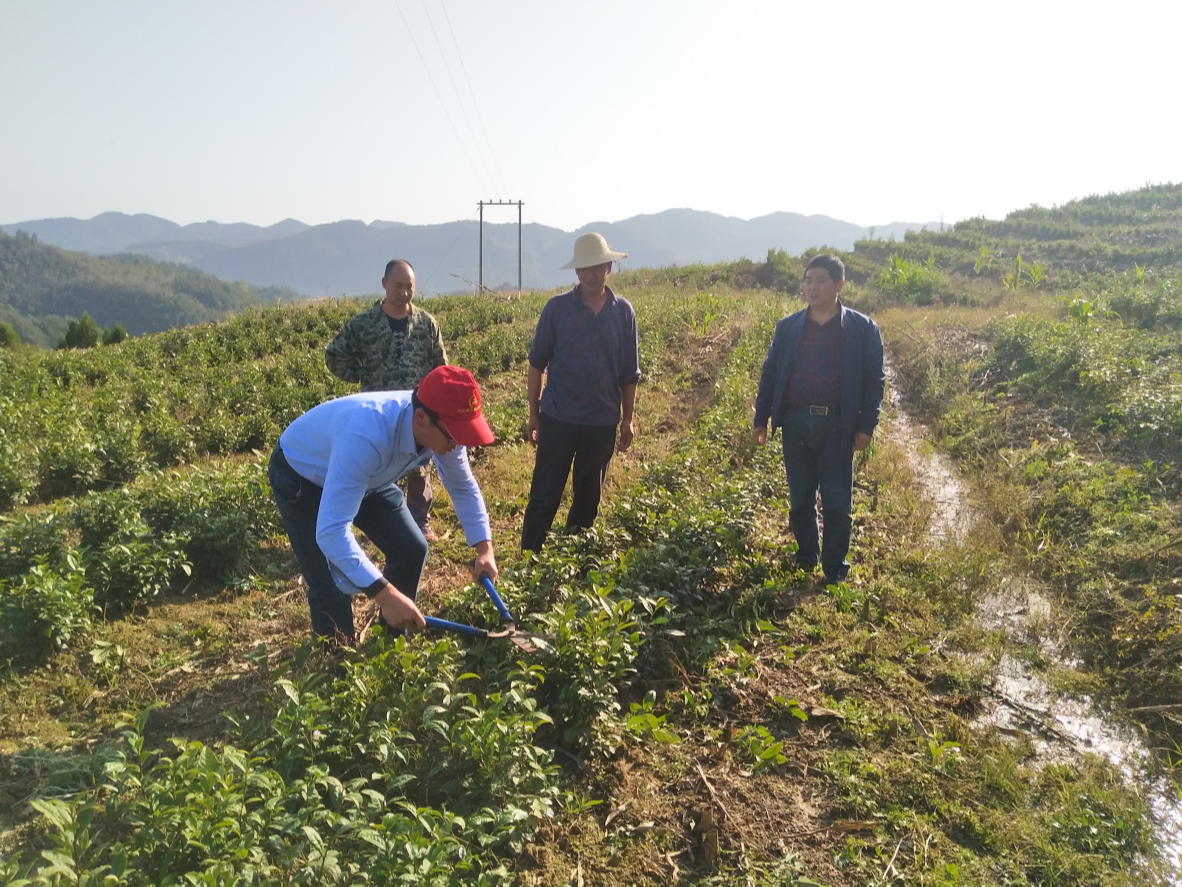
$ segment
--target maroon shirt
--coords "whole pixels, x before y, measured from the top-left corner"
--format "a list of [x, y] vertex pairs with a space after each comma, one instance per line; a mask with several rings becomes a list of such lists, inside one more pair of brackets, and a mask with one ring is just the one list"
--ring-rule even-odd
[[811, 406], [821, 406], [839, 409], [841, 404], [840, 371], [841, 328], [840, 315], [836, 315], [824, 324], [819, 324], [810, 317], [806, 318], [799, 343], [796, 350], [788, 383], [787, 401], [789, 409], [806, 409]]

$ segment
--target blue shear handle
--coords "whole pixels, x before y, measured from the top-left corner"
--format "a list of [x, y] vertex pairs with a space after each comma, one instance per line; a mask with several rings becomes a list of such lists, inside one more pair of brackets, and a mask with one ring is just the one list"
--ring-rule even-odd
[[491, 580], [488, 576], [482, 576], [480, 582], [498, 610], [503, 621], [508, 622], [515, 622], [503, 601], [496, 590]]
[[424, 616], [427, 628], [456, 632], [475, 637], [483, 638], [487, 637], [487, 630], [466, 624], [449, 621], [429, 616]]

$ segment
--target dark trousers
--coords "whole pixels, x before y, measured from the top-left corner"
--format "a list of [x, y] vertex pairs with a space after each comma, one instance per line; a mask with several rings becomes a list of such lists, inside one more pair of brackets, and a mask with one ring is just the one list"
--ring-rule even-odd
[[540, 551], [557, 512], [573, 461], [572, 502], [566, 523], [567, 529], [584, 529], [592, 526], [596, 518], [608, 465], [615, 448], [616, 426], [590, 426], [564, 422], [540, 413], [535, 466], [531, 484], [530, 496], [523, 522], [521, 545], [524, 551]]
[[406, 473], [402, 479], [405, 490], [405, 503], [416, 525], [421, 529], [425, 529], [429, 526], [430, 514], [433, 503], [433, 492], [431, 488], [429, 476], [429, 467], [425, 465]]
[[[293, 470], [277, 446], [271, 457], [268, 472], [274, 499], [306, 582], [313, 634], [351, 644], [355, 639], [351, 596], [339, 590], [333, 580], [327, 560], [316, 541], [316, 522], [323, 490]], [[429, 547], [405, 506], [401, 491], [392, 486], [365, 496], [353, 522], [386, 556], [384, 576], [396, 588], [414, 601]]]
[[[832, 582], [844, 581], [849, 569], [847, 555], [850, 546], [853, 472], [853, 441], [842, 440], [841, 415], [815, 416], [803, 411], [791, 411], [783, 423], [783, 455], [790, 495], [790, 526], [798, 544], [797, 561], [806, 567], [820, 563], [827, 579]], [[816, 499], [819, 488], [823, 513], [823, 549], [819, 543]]]

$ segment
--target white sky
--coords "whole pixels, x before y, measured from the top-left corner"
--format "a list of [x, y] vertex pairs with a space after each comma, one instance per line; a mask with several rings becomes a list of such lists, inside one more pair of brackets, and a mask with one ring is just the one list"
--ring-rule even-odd
[[[1012, 209], [1182, 178], [1180, 79], [1173, 43], [1182, 31], [1182, 2], [1155, 2], [797, 2], [374, 0], [327, 2], [205, 0], [195, 3], [0, 0], [0, 222], [111, 211], [152, 213], [181, 223], [209, 220], [270, 224], [290, 216], [312, 224], [351, 218], [427, 223], [474, 217], [479, 198], [523, 199], [526, 219], [563, 228], [682, 206], [746, 218], [781, 210], [828, 215], [865, 225], [1003, 215]], [[473, 108], [448, 26], [449, 19], [475, 95]], [[432, 21], [464, 105], [462, 110], [428, 21]]]

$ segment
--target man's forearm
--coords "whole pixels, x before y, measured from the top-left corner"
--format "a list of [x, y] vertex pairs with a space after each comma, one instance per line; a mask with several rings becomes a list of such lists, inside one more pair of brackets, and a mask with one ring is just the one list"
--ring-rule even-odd
[[625, 385], [621, 389], [622, 413], [622, 421], [627, 424], [633, 422], [636, 392], [637, 388], [636, 384]]
[[538, 413], [542, 388], [543, 371], [536, 368], [530, 364], [528, 371], [527, 382], [527, 390], [530, 415], [535, 417]]

